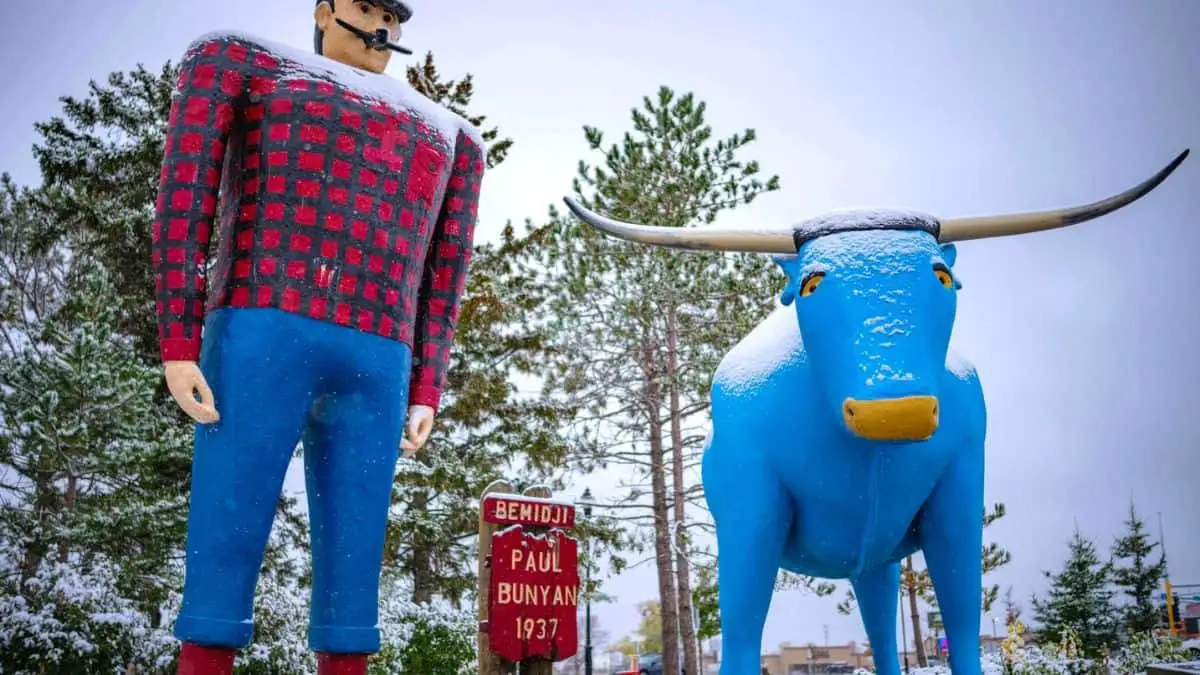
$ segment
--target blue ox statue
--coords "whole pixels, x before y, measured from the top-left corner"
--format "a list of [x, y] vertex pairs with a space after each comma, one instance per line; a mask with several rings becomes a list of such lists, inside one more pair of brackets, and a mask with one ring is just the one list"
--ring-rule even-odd
[[703, 460], [702, 481], [715, 524], [719, 550], [719, 598], [723, 644], [722, 675], [759, 675], [762, 631], [778, 569], [825, 578], [851, 580], [879, 675], [899, 675], [896, 629], [900, 560], [922, 550], [944, 620], [953, 672], [960, 675], [980, 674], [981, 555], [983, 518], [985, 402], [975, 369], [948, 352], [959, 285], [954, 275], [955, 241], [1011, 235], [1067, 226], [1105, 215], [1140, 198], [1162, 182], [1186, 157], [1187, 150], [1151, 179], [1117, 196], [1082, 207], [995, 217], [943, 220], [917, 213], [852, 211], [822, 216], [779, 231], [657, 227], [613, 221], [565, 199], [579, 219], [613, 236], [634, 242], [692, 250], [771, 253], [788, 276], [781, 306], [728, 353], [715, 374], [712, 389], [713, 430]]

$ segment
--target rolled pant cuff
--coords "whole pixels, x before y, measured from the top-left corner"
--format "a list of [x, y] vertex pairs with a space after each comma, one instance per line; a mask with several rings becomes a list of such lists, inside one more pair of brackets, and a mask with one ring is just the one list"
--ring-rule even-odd
[[377, 627], [311, 626], [309, 630], [309, 646], [312, 651], [334, 654], [374, 654], [379, 651], [381, 642], [380, 631]]
[[242, 649], [249, 645], [252, 639], [254, 627], [253, 620], [233, 621], [180, 614], [176, 620], [174, 630], [175, 637], [182, 642], [188, 642], [200, 645], [233, 649]]

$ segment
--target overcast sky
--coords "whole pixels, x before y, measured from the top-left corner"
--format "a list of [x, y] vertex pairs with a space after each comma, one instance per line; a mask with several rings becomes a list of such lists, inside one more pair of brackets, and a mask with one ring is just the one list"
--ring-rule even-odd
[[[746, 154], [782, 178], [782, 190], [719, 222], [726, 224], [786, 224], [830, 208], [893, 205], [951, 217], [1053, 207], [1107, 196], [1149, 176], [1185, 147], [1200, 145], [1200, 2], [1194, 0], [984, 1], [863, 2], [663, 0], [613, 0], [603, 3], [555, 0], [413, 2], [415, 14], [403, 40], [419, 54], [432, 49], [445, 75], [476, 74], [476, 107], [517, 141], [507, 161], [485, 179], [480, 234], [491, 238], [507, 220], [539, 215], [569, 189], [575, 166], [586, 150], [581, 125], [594, 124], [615, 137], [628, 128], [628, 110], [661, 84], [692, 91], [709, 103], [709, 120], [720, 137], [753, 126], [761, 138]], [[1174, 582], [1200, 584], [1200, 357], [1200, 307], [1194, 273], [1200, 235], [1200, 157], [1194, 157], [1155, 193], [1121, 213], [1074, 229], [959, 245], [957, 273], [964, 281], [954, 345], [979, 368], [989, 406], [987, 500], [1005, 502], [1010, 514], [987, 532], [1013, 552], [1013, 563], [989, 578], [1013, 589], [1022, 602], [1044, 587], [1040, 570], [1059, 566], [1074, 524], [1107, 552], [1133, 499], [1155, 534], [1160, 511]], [[47, 5], [19, 2], [5, 13], [13, 28], [0, 50], [6, 69], [0, 167], [24, 182], [37, 181], [32, 124], [58, 111], [57, 96], [84, 91], [87, 81], [142, 62], [154, 67], [178, 57], [191, 39], [208, 30], [234, 28], [308, 49], [312, 28], [310, 0], [124, 0], [114, 4], [61, 0]], [[833, 600], [788, 593], [775, 597], [763, 644], [822, 642], [825, 624], [832, 642], [864, 639], [857, 617], [837, 616]], [[595, 610], [614, 636], [635, 626], [634, 603], [655, 595], [654, 569], [646, 564], [604, 584], [619, 602]], [[391, 72], [402, 77], [403, 59], [395, 59]]]

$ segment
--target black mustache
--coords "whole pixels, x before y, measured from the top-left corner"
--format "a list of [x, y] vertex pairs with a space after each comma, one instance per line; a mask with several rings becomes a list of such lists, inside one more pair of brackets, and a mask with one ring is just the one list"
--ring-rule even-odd
[[412, 51], [399, 45], [392, 43], [388, 40], [388, 33], [387, 29], [379, 29], [372, 33], [356, 27], [339, 18], [334, 19], [338, 25], [354, 34], [358, 37], [363, 40], [367, 47], [381, 51], [388, 49], [407, 55], [411, 55]]

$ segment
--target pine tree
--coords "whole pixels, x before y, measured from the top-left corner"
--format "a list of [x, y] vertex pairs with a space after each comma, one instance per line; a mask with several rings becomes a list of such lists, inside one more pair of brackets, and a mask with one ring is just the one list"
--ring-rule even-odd
[[42, 172], [45, 208], [52, 215], [37, 245], [46, 246], [69, 240], [93, 254], [107, 272], [115, 289], [111, 301], [117, 304], [117, 330], [133, 337], [138, 352], [148, 364], [159, 361], [149, 225], [154, 219], [166, 124], [179, 68], [168, 62], [155, 72], [140, 65], [129, 72], [112, 72], [103, 84], [91, 80], [86, 97], [61, 97], [62, 113], [34, 126], [40, 137], [33, 150]]
[[158, 468], [187, 458], [190, 442], [154, 400], [154, 385], [160, 373], [142, 363], [130, 339], [116, 331], [118, 320], [111, 299], [113, 291], [103, 268], [84, 254], [75, 253], [66, 277], [72, 292], [25, 349], [0, 357], [0, 463], [5, 469], [7, 500], [0, 517], [0, 540], [19, 542], [20, 568], [25, 578], [33, 578], [66, 564], [84, 574], [112, 580], [113, 585], [103, 591], [142, 614], [126, 623], [159, 626], [158, 609], [181, 579], [176, 554], [186, 521], [186, 487], [172, 481], [172, 472], [159, 473]]
[[77, 251], [65, 242], [49, 245], [39, 239], [54, 219], [43, 207], [45, 195], [39, 191], [19, 191], [6, 180], [4, 203], [0, 211], [5, 310], [0, 326], [5, 343], [0, 356], [0, 464], [7, 467], [4, 488], [10, 498], [0, 518], [0, 534], [23, 544], [24, 570], [35, 570], [47, 557], [61, 563], [100, 554], [121, 562], [120, 589], [148, 609], [158, 606], [174, 582], [171, 565], [185, 518], [186, 489], [172, 468], [188, 459], [187, 439], [153, 396], [159, 373], [142, 362], [129, 337], [120, 332], [121, 318], [108, 270], [87, 252]]
[[41, 206], [37, 193], [16, 185], [6, 173], [0, 176], [0, 353], [11, 357], [20, 353], [36, 340], [46, 322], [62, 304], [67, 292], [66, 276], [70, 251], [64, 244], [45, 244], [47, 224], [52, 216]]
[[[678, 672], [678, 644], [683, 643], [686, 671], [696, 673], [695, 630], [691, 618], [691, 586], [688, 559], [688, 506], [698, 509], [699, 486], [685, 484], [686, 470], [695, 466], [708, 400], [709, 379], [721, 355], [769, 311], [778, 282], [771, 277], [771, 261], [759, 256], [700, 253], [686, 255], [614, 241], [551, 208], [550, 225], [530, 232], [540, 243], [526, 268], [547, 291], [540, 319], [552, 327], [556, 350], [546, 369], [546, 392], [582, 411], [569, 431], [588, 445], [576, 458], [578, 465], [623, 464], [633, 469], [634, 481], [612, 507], [626, 523], [650, 531], [658, 575], [665, 671]], [[710, 223], [720, 214], [778, 188], [778, 177], [759, 179], [759, 164], [739, 157], [756, 136], [751, 129], [717, 141], [704, 118], [706, 106], [690, 93], [679, 95], [665, 86], [632, 111], [633, 130], [605, 148], [604, 133], [593, 127], [583, 128], [590, 149], [603, 157], [600, 167], [581, 161], [575, 183], [576, 195], [584, 205], [616, 218], [673, 227]]]
[[1151, 556], [1159, 543], [1151, 540], [1142, 521], [1137, 515], [1134, 505], [1130, 503], [1129, 518], [1125, 522], [1127, 533], [1115, 541], [1112, 549], [1113, 565], [1112, 577], [1114, 583], [1127, 596], [1131, 604], [1125, 608], [1125, 626], [1130, 635], [1152, 631], [1158, 626], [1158, 611], [1152, 600], [1153, 593], [1165, 576], [1166, 568], [1165, 556], [1160, 555], [1157, 561], [1151, 561]]
[[1042, 572], [1051, 585], [1045, 599], [1034, 596], [1032, 602], [1035, 620], [1039, 626], [1039, 639], [1049, 642], [1058, 642], [1064, 629], [1072, 629], [1077, 633], [1083, 653], [1090, 657], [1100, 657], [1119, 644], [1119, 615], [1113, 605], [1113, 592], [1109, 587], [1111, 580], [1111, 566], [1099, 558], [1095, 545], [1076, 530], [1069, 544], [1069, 557], [1059, 573]]

